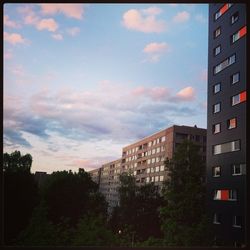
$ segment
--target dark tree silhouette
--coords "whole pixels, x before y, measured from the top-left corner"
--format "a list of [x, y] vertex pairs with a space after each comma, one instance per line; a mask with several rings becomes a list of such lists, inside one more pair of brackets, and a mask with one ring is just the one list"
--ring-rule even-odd
[[38, 203], [38, 188], [33, 175], [30, 170], [32, 163], [32, 158], [30, 154], [22, 155], [18, 150], [10, 154], [6, 153], [3, 154], [3, 170], [4, 192], [4, 244], [9, 245], [14, 244], [21, 230], [23, 230], [28, 224], [34, 208]]
[[161, 208], [162, 227], [164, 234], [165, 245], [170, 246], [207, 246], [211, 241], [209, 234], [210, 229], [207, 217], [205, 211], [205, 183], [204, 179], [205, 173], [205, 165], [200, 154], [200, 147], [187, 140], [180, 144], [172, 159], [166, 161], [166, 167], [169, 172], [169, 179], [164, 182], [164, 198], [167, 204]]

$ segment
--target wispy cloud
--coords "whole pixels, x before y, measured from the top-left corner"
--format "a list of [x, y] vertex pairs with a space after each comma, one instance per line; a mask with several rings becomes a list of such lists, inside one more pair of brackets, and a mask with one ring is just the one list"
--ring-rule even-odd
[[6, 27], [13, 28], [20, 28], [21, 27], [20, 24], [19, 24], [15, 21], [11, 20], [8, 15], [4, 15], [4, 24]]
[[127, 29], [134, 30], [147, 33], [160, 33], [166, 31], [167, 27], [167, 23], [163, 20], [158, 20], [157, 21], [156, 16], [160, 14], [162, 11], [160, 8], [156, 7], [151, 7], [151, 8], [139, 10], [135, 9], [131, 9], [124, 13], [123, 15], [123, 19], [122, 23]]
[[83, 5], [81, 4], [67, 4], [69, 3], [63, 4], [56, 4], [51, 3], [47, 4], [40, 4], [41, 9], [41, 13], [45, 15], [52, 15], [56, 14], [61, 13], [70, 18], [81, 19], [83, 18], [84, 10]]
[[160, 58], [164, 53], [172, 51], [171, 50], [169, 44], [165, 43], [166, 42], [158, 43], [154, 42], [154, 43], [147, 44], [144, 48], [143, 51], [145, 53], [149, 56], [149, 60], [148, 61], [154, 62], [158, 62]]
[[80, 28], [78, 27], [74, 27], [67, 29], [67, 33], [72, 36], [75, 36], [80, 33]]
[[4, 60], [10, 60], [13, 56], [13, 54], [11, 50], [6, 50], [8, 51], [4, 51]]
[[51, 36], [56, 40], [63, 40], [63, 38], [62, 34], [56, 33], [58, 34], [52, 34]]
[[181, 11], [183, 12], [178, 12], [173, 18], [173, 22], [178, 23], [182, 23], [186, 22], [190, 19], [190, 15], [189, 12], [185, 11]]

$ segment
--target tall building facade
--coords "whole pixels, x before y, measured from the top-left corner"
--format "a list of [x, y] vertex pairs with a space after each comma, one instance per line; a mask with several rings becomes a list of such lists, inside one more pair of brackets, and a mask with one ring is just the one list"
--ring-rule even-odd
[[119, 182], [119, 175], [125, 172], [129, 173], [135, 177], [137, 185], [141, 185], [152, 182], [157, 186], [159, 191], [161, 191], [163, 181], [169, 177], [164, 165], [164, 161], [168, 158], [171, 159], [178, 145], [186, 139], [191, 141], [200, 146], [200, 152], [205, 163], [206, 151], [206, 129], [198, 128], [197, 127], [181, 126], [175, 125], [171, 127], [158, 132], [127, 146], [122, 149], [122, 158], [105, 164], [101, 168], [90, 171], [92, 177], [99, 185], [99, 189], [104, 195], [109, 205], [109, 211], [118, 204], [119, 200], [118, 194]]
[[246, 225], [245, 221], [246, 209], [246, 29], [246, 8], [245, 4], [240, 4], [218, 3], [209, 5], [209, 35], [208, 68], [208, 94], [207, 125], [207, 176], [208, 198], [208, 210], [213, 221], [214, 245], [226, 245], [243, 246], [245, 243]]

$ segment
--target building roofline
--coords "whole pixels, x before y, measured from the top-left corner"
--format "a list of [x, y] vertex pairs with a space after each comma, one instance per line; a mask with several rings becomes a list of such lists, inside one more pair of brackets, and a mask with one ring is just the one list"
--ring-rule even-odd
[[195, 125], [194, 126], [178, 125], [172, 125], [171, 127], [165, 128], [148, 136], [141, 138], [143, 139], [136, 140], [138, 141], [133, 143], [126, 145], [128, 146], [123, 147], [122, 150], [128, 147], [138, 143], [139, 142], [151, 137], [155, 135], [164, 131], [170, 130], [172, 128], [174, 129], [176, 127], [180, 127], [193, 128], [203, 130], [208, 130], [204, 128], [200, 128]]

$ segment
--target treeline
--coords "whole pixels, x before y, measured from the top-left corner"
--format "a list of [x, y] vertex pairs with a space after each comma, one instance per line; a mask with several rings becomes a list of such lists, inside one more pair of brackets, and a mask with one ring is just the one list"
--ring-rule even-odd
[[172, 159], [165, 162], [166, 168], [169, 173], [169, 178], [164, 183], [162, 192], [158, 192], [157, 187], [152, 183], [138, 186], [133, 176], [126, 174], [120, 175], [119, 206], [115, 207], [111, 215], [107, 213], [108, 205], [104, 197], [98, 190], [98, 185], [92, 181], [90, 175], [81, 168], [76, 174], [71, 171], [62, 171], [54, 172], [39, 186], [30, 170], [32, 163], [32, 157], [28, 154], [22, 156], [18, 150], [10, 154], [4, 153], [3, 158], [4, 192], [4, 235], [5, 245], [32, 246], [168, 246], [207, 246], [212, 245], [210, 224], [205, 212], [205, 187], [204, 176], [205, 166], [200, 156], [198, 146], [186, 140], [178, 148]]

